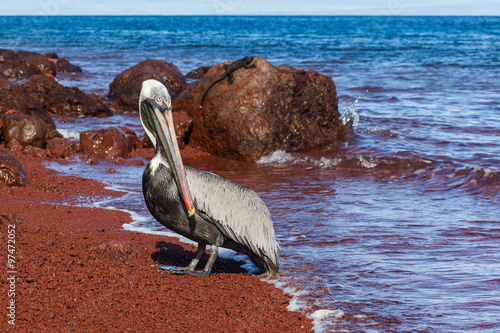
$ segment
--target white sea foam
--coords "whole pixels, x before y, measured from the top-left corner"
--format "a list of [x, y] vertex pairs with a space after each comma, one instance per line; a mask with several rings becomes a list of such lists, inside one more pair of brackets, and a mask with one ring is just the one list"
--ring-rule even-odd
[[63, 129], [58, 129], [58, 131], [64, 138], [68, 139], [72, 139], [79, 140], [80, 134], [78, 131], [67, 130]]
[[278, 164], [290, 162], [294, 162], [296, 161], [292, 154], [286, 152], [282, 150], [278, 150], [273, 152], [267, 156], [261, 157], [257, 162], [257, 163], [264, 164]]
[[320, 309], [308, 315], [307, 317], [313, 320], [313, 324], [314, 326], [313, 328], [314, 332], [320, 333], [325, 332], [326, 326], [325, 319], [328, 318], [340, 319], [344, 316], [344, 312], [343, 311], [339, 309], [333, 310], [324, 309]]

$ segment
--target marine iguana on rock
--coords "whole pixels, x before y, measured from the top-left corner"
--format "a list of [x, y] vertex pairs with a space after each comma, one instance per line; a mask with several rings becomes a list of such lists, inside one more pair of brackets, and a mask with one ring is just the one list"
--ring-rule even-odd
[[255, 68], [255, 65], [249, 65], [253, 60], [254, 58], [250, 56], [245, 57], [245, 58], [235, 61], [229, 65], [224, 65], [225, 70], [223, 74], [213, 81], [206, 89], [202, 97], [200, 104], [200, 108], [201, 108], [206, 95], [211, 88], [217, 83], [223, 80], [227, 77], [228, 83], [231, 84], [233, 83], [233, 72], [243, 67], [246, 69], [251, 68]]

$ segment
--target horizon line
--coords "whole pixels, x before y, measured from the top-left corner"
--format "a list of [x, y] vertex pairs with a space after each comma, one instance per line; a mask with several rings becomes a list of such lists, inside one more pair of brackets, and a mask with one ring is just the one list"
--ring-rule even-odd
[[426, 15], [418, 14], [407, 14], [403, 15], [393, 14], [385, 14], [387, 15], [379, 14], [375, 15], [369, 14], [313, 14], [233, 14], [229, 15], [219, 14], [176, 14], [170, 15], [160, 14], [122, 14], [118, 15], [114, 14], [76, 14], [54, 15], [8, 15], [0, 14], [0, 17], [87, 17], [91, 16], [112, 17], [175, 17], [180, 16], [215, 17], [257, 17], [261, 16], [270, 17], [274, 16], [285, 17], [347, 17], [351, 16], [358, 17], [392, 17], [390, 16], [399, 17], [500, 17], [500, 14], [469, 14], [471, 15], [463, 14], [424, 14]]

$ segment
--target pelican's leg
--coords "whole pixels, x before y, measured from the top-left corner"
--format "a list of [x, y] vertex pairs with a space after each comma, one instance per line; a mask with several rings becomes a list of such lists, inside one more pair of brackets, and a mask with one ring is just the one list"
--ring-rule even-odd
[[218, 246], [214, 245], [210, 245], [210, 251], [209, 257], [207, 263], [202, 271], [194, 271], [190, 273], [190, 274], [198, 276], [209, 276], [212, 269], [212, 267], [218, 255]]
[[198, 243], [198, 246], [196, 256], [192, 260], [186, 269], [192, 272], [194, 271], [201, 257], [205, 251], [206, 245], [207, 244]]

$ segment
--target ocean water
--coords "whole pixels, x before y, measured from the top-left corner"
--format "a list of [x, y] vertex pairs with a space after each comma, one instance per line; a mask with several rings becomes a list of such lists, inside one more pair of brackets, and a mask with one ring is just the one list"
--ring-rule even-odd
[[[375, 332], [496, 332], [500, 330], [500, 45], [500, 17], [377, 17], [0, 17], [0, 48], [57, 53], [83, 68], [84, 74], [59, 76], [60, 83], [105, 95], [112, 80], [119, 72], [149, 57], [175, 63], [184, 74], [202, 65], [210, 65], [251, 55], [265, 58], [275, 65], [287, 64], [296, 68], [312, 69], [332, 77], [336, 84], [340, 111], [347, 110], [345, 120], [357, 123], [348, 139], [311, 152], [277, 151], [255, 163], [210, 159], [206, 161], [189, 161], [191, 166], [210, 171], [253, 188], [269, 206], [281, 248], [282, 277], [270, 282], [295, 295], [288, 308], [303, 312], [313, 319], [316, 331]], [[112, 166], [119, 172], [107, 175], [108, 161], [95, 166], [80, 164], [51, 166], [63, 172], [97, 178], [129, 193], [120, 201], [95, 204], [131, 211], [136, 221], [125, 228], [161, 232], [167, 231], [152, 220], [142, 200], [141, 185], [142, 167]], [[69, 138], [88, 128], [125, 124], [143, 134], [137, 114], [106, 119], [78, 119], [74, 124], [57, 124]]]

